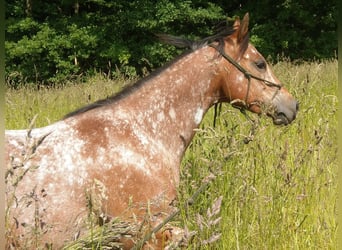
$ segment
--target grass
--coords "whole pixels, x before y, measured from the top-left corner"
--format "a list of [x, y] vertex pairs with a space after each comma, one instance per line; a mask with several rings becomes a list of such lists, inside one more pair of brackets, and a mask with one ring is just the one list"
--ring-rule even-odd
[[59, 120], [68, 113], [82, 106], [110, 96], [114, 93], [119, 91], [126, 85], [131, 83], [133, 81], [125, 81], [121, 80], [113, 81], [108, 79], [100, 74], [90, 79], [85, 83], [66, 83], [65, 86], [54, 88], [43, 86], [39, 86], [38, 91], [36, 86], [32, 85], [24, 85], [16, 90], [12, 89], [6, 89], [6, 104], [5, 121], [6, 129], [20, 129], [27, 128], [35, 115], [38, 115], [35, 123], [37, 127], [45, 126], [51, 123]]
[[[188, 249], [337, 249], [337, 224], [336, 220], [337, 174], [337, 60], [328, 60], [323, 62], [293, 64], [286, 61], [280, 62], [273, 66], [275, 73], [278, 77], [300, 102], [300, 111], [296, 120], [289, 126], [277, 127], [267, 118], [248, 114], [254, 122], [227, 104], [223, 105], [221, 113], [216, 122], [217, 127], [213, 128], [213, 110], [208, 111], [182, 162], [182, 177], [179, 189], [179, 200], [180, 214], [175, 221], [194, 235]], [[112, 94], [122, 88], [122, 81], [110, 81], [99, 75], [82, 84], [72, 84], [56, 89], [23, 87], [16, 90], [8, 89], [6, 95], [6, 112], [5, 123], [7, 129], [26, 128], [35, 114], [39, 114], [35, 125], [44, 126], [59, 119], [68, 112], [80, 106]], [[201, 184], [202, 180], [213, 173], [217, 176], [198, 198], [193, 205], [189, 207], [184, 205]], [[215, 210], [213, 206], [221, 196], [220, 212], [211, 219], [209, 212]], [[210, 226], [210, 222], [215, 220], [216, 224]]]

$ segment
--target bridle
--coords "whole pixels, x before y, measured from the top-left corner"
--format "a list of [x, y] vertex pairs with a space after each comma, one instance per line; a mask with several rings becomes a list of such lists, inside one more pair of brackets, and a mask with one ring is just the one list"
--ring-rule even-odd
[[[213, 44], [211, 44], [207, 45], [217, 50], [221, 56], [231, 63], [233, 65], [241, 72], [242, 72], [247, 79], [248, 79], [247, 92], [245, 98], [245, 100], [233, 100], [230, 102], [232, 106], [239, 109], [242, 113], [246, 115], [245, 110], [248, 109], [248, 108], [250, 104], [247, 104], [247, 99], [248, 99], [251, 82], [252, 78], [262, 82], [266, 85], [270, 87], [274, 87], [277, 88], [272, 98], [273, 99], [277, 94], [282, 87], [282, 85], [267, 80], [259, 77], [249, 72], [243, 67], [235, 60], [224, 52], [223, 48], [225, 47], [223, 46], [217, 46]], [[214, 123], [214, 127], [217, 114], [217, 107], [218, 103], [215, 104]], [[239, 105], [233, 105], [237, 102], [242, 103], [242, 107]]]

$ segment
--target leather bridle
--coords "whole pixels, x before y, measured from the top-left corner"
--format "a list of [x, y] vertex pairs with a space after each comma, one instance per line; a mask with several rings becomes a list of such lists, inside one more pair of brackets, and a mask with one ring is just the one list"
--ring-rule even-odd
[[235, 60], [224, 52], [223, 47], [224, 46], [217, 46], [213, 44], [209, 44], [209, 46], [217, 50], [223, 58], [224, 58], [237, 68], [240, 72], [242, 72], [247, 79], [248, 79], [248, 83], [246, 96], [244, 102], [245, 109], [246, 108], [248, 108], [247, 100], [248, 98], [251, 82], [251, 80], [252, 78], [258, 80], [262, 82], [266, 85], [270, 87], [275, 87], [278, 89], [277, 90], [275, 94], [272, 99], [274, 98], [277, 93], [282, 87], [282, 85], [280, 84], [275, 83], [259, 77], [249, 72], [243, 67]]
[[[242, 72], [247, 79], [248, 79], [247, 92], [245, 98], [245, 100], [230, 100], [231, 105], [236, 108], [237, 108], [246, 116], [251, 120], [248, 116], [245, 111], [250, 106], [247, 102], [248, 97], [252, 78], [262, 82], [267, 86], [277, 88], [272, 98], [272, 99], [276, 96], [278, 92], [282, 87], [282, 85], [267, 80], [259, 77], [249, 72], [243, 67], [235, 60], [224, 52], [223, 46], [219, 46], [212, 44], [207, 45], [217, 50], [221, 56], [231, 63], [233, 65], [241, 72]], [[215, 103], [214, 116], [214, 126], [215, 128], [216, 120], [218, 103]], [[236, 105], [236, 103], [240, 103], [240, 105]], [[255, 105], [255, 103], [252, 104]], [[242, 107], [241, 105], [242, 102]]]

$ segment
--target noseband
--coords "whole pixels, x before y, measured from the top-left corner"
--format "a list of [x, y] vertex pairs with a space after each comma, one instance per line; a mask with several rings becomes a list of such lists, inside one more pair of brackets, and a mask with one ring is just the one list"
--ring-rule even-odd
[[275, 87], [278, 89], [277, 90], [272, 98], [273, 99], [281, 88], [282, 88], [282, 85], [267, 80], [254, 75], [249, 72], [243, 67], [235, 60], [225, 53], [223, 49], [223, 46], [218, 46], [211, 44], [209, 44], [209, 46], [217, 50], [223, 58], [224, 58], [237, 68], [240, 72], [241, 71], [248, 80], [248, 83], [246, 96], [244, 101], [242, 100], [235, 100], [236, 103], [237, 102], [243, 102], [243, 107], [241, 108], [240, 106], [234, 105], [234, 100], [232, 101], [231, 102], [232, 106], [236, 107], [242, 111], [250, 106], [247, 103], [247, 101], [249, 93], [251, 81], [252, 78], [258, 80], [262, 82], [266, 85], [270, 87]]

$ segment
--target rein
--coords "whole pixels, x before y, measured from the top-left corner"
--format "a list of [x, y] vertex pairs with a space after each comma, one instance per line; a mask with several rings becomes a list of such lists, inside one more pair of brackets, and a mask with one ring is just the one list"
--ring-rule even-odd
[[[223, 47], [218, 46], [211, 44], [207, 45], [217, 50], [221, 56], [231, 63], [233, 65], [241, 72], [245, 75], [244, 76], [248, 79], [247, 91], [246, 96], [244, 101], [242, 100], [235, 100], [231, 101], [231, 105], [234, 107], [239, 109], [242, 113], [248, 117], [245, 111], [248, 107], [247, 101], [249, 93], [252, 78], [261, 81], [266, 85], [270, 87], [275, 87], [278, 89], [277, 90], [272, 98], [273, 99], [281, 88], [282, 88], [282, 85], [267, 80], [254, 75], [253, 74], [249, 72], [243, 67], [235, 60], [224, 52]], [[218, 103], [215, 103], [214, 124], [215, 128], [217, 112], [217, 107]], [[241, 102], [243, 103], [243, 107], [237, 105], [233, 105], [237, 102]]]

